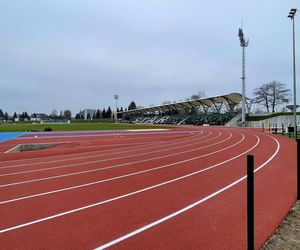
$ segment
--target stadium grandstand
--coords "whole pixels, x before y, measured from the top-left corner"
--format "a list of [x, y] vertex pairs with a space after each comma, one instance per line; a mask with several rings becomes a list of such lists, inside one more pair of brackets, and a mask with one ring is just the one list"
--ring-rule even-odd
[[118, 112], [119, 116], [123, 116], [120, 122], [135, 123], [162, 124], [192, 125], [226, 125], [233, 120], [237, 123], [241, 119], [240, 110], [237, 108], [242, 99], [242, 95], [238, 93], [230, 93], [230, 94], [212, 97], [209, 97], [197, 99], [193, 99], [181, 102], [177, 102], [144, 108], [141, 108]]

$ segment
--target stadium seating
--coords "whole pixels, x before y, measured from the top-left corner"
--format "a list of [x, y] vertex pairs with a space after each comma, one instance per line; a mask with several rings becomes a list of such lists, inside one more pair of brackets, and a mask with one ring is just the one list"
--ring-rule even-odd
[[133, 123], [158, 124], [165, 124], [188, 125], [224, 125], [236, 116], [237, 114], [233, 112], [229, 112], [227, 113], [222, 114], [214, 113], [207, 114], [187, 115], [175, 115], [163, 116], [141, 117], [131, 117], [123, 118], [120, 122]]

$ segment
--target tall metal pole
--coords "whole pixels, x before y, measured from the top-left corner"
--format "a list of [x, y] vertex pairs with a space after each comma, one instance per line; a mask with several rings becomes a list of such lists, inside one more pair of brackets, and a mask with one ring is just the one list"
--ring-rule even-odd
[[118, 120], [117, 115], [117, 109], [118, 109], [117, 105], [117, 101], [119, 97], [119, 95], [114, 95], [114, 99], [116, 100], [115, 115], [115, 121], [117, 124], [117, 118]]
[[296, 100], [296, 70], [295, 53], [295, 24], [294, 20], [297, 9], [293, 8], [292, 8], [289, 13], [288, 18], [290, 18], [292, 20], [293, 24], [293, 83], [294, 107], [293, 113], [294, 123], [294, 134], [296, 141], [297, 139], [297, 118], [296, 105], [297, 107]]
[[248, 47], [248, 43], [249, 43], [248, 39], [245, 39], [242, 29], [239, 29], [238, 35], [240, 40], [240, 45], [242, 48], [242, 78], [241, 76], [242, 82], [242, 125], [244, 126], [246, 125], [246, 121], [245, 117], [246, 113], [246, 99], [245, 94], [246, 74], [245, 65], [246, 61], [245, 54], [245, 48]]
[[293, 113], [294, 119], [294, 134], [296, 141], [297, 139], [297, 122], [296, 103], [296, 70], [295, 53], [295, 27], [294, 16], [292, 20], [293, 22], [293, 78], [294, 98], [294, 115]]
[[116, 107], [115, 118], [117, 124], [117, 106], [118, 108], [117, 102], [117, 98], [116, 101]]
[[244, 126], [246, 121], [245, 118], [245, 112], [246, 114], [245, 109], [246, 109], [245, 102], [245, 76], [246, 78], [245, 73], [245, 48], [246, 47], [242, 46], [242, 123]]

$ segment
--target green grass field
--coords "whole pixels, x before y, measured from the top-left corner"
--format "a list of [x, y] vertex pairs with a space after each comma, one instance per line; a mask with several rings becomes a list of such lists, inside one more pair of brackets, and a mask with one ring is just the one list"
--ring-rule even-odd
[[59, 124], [36, 124], [22, 123], [20, 124], [0, 124], [0, 132], [14, 132], [37, 131], [44, 131], [45, 128], [50, 128], [54, 131], [73, 131], [96, 130], [113, 130], [134, 129], [151, 129], [168, 128], [165, 126], [158, 126], [144, 125], [126, 124], [104, 123], [81, 123]]

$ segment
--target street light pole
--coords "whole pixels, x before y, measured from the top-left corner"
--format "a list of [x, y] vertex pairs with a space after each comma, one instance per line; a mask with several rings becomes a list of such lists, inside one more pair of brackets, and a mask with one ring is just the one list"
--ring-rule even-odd
[[116, 104], [115, 115], [115, 121], [117, 124], [117, 101], [119, 97], [119, 95], [114, 95], [114, 99], [116, 100]]
[[293, 111], [294, 125], [294, 134], [296, 141], [297, 139], [297, 123], [296, 102], [296, 70], [295, 53], [295, 24], [294, 20], [297, 9], [293, 8], [292, 8], [289, 13], [288, 18], [290, 18], [292, 20], [293, 26], [293, 83], [294, 107]]

